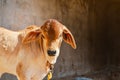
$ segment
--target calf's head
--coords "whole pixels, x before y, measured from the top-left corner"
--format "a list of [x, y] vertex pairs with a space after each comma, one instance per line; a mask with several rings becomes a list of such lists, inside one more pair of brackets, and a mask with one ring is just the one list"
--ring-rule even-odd
[[50, 19], [46, 21], [40, 28], [36, 28], [28, 32], [24, 39], [23, 38], [23, 42], [29, 42], [37, 40], [39, 40], [43, 42], [40, 44], [43, 44], [39, 47], [43, 48], [43, 51], [45, 54], [46, 59], [52, 64], [54, 64], [56, 62], [58, 55], [59, 57], [60, 48], [62, 41], [63, 40], [70, 45], [75, 49], [76, 47], [75, 41], [73, 35], [71, 33], [66, 27], [56, 20], [52, 19]]

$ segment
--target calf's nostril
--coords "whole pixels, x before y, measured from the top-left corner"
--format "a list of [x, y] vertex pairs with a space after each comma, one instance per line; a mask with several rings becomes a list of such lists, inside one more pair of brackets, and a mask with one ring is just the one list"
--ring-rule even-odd
[[53, 51], [49, 50], [47, 52], [49, 56], [55, 56], [56, 52], [57, 51]]

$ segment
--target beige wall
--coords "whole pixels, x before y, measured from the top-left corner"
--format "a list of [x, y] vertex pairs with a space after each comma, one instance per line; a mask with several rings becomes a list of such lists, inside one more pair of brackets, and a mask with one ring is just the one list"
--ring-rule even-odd
[[74, 50], [69, 46], [64, 43], [63, 44], [61, 50], [61, 54], [55, 66], [54, 73], [54, 79], [56, 80], [62, 78], [61, 80], [63, 80], [62, 76], [67, 78], [65, 80], [69, 79], [73, 79], [69, 76], [76, 76], [85, 75], [99, 73], [99, 71], [104, 70], [107, 68], [111, 69], [111, 66], [119, 67], [120, 65], [120, 59], [119, 55], [120, 49], [119, 51], [120, 43], [120, 30], [119, 32], [120, 28], [119, 29], [120, 23], [120, 5], [120, 1], [118, 0], [0, 0], [0, 25], [12, 30], [19, 30], [25, 28], [26, 26], [34, 24], [39, 26], [42, 25], [45, 20], [50, 18], [54, 18], [58, 20], [68, 27], [71, 31], [75, 37], [77, 45], [77, 49], [75, 50]]

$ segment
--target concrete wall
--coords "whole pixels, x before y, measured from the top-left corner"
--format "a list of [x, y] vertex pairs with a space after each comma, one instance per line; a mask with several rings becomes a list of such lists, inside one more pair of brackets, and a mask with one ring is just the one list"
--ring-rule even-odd
[[[58, 20], [68, 27], [71, 31], [75, 37], [77, 45], [77, 49], [75, 50], [74, 50], [69, 46], [64, 43], [63, 44], [61, 50], [61, 54], [55, 66], [54, 73], [54, 78], [55, 80], [59, 79], [64, 80], [71, 80], [75, 77], [85, 76], [86, 77], [90, 77], [96, 80], [107, 80], [113, 79], [115, 80], [120, 79], [119, 77], [119, 72], [118, 72], [120, 65], [120, 58], [119, 54], [120, 50], [119, 51], [120, 43], [120, 26], [120, 1], [118, 0], [0, 0], [0, 25], [12, 30], [19, 30], [24, 28], [29, 25], [34, 24], [39, 26], [42, 25], [45, 20], [50, 18], [54, 18]], [[8, 78], [9, 77], [5, 78], [1, 80], [7, 80]]]
[[92, 56], [91, 54], [89, 58], [91, 58], [90, 61], [92, 65], [92, 68], [96, 71], [91, 74], [91, 72], [89, 76], [90, 76], [96, 80], [100, 79], [101, 80], [118, 80], [120, 79], [119, 75], [120, 77], [120, 57], [119, 52], [120, 54], [119, 46], [120, 48], [120, 41], [119, 43], [120, 37], [120, 18], [120, 1], [118, 0], [93, 0], [90, 2], [89, 11], [89, 29], [90, 49]]

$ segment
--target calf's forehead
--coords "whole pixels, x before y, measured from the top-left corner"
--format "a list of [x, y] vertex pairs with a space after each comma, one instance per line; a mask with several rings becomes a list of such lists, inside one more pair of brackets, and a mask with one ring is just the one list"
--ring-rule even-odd
[[63, 31], [63, 25], [57, 21], [48, 21], [41, 27], [44, 33], [47, 37], [51, 39], [55, 39], [59, 37], [60, 33], [61, 35]]

